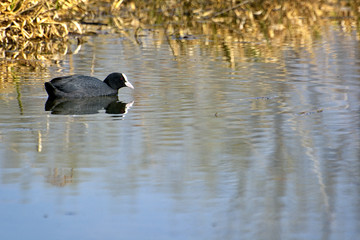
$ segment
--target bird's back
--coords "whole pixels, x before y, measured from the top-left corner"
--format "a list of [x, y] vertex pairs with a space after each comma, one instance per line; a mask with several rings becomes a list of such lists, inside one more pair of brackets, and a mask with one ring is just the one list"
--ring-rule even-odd
[[46, 89], [49, 95], [53, 97], [83, 97], [100, 96], [104, 96], [113, 95], [117, 94], [117, 91], [111, 88], [104, 82], [96, 78], [88, 76], [78, 75], [72, 75], [70, 76], [60, 77], [52, 79], [50, 82], [45, 84]]

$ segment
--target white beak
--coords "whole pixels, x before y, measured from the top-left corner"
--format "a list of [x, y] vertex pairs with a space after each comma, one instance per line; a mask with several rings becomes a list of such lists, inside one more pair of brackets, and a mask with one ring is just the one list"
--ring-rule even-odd
[[129, 82], [127, 80], [125, 83], [126, 86], [132, 89], [134, 89], [133, 85]]

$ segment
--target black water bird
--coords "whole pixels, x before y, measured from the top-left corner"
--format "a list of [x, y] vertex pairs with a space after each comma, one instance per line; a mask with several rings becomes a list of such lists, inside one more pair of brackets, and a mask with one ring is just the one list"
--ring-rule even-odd
[[122, 73], [111, 73], [102, 81], [94, 77], [87, 76], [83, 75], [74, 75], [55, 78], [50, 81], [45, 83], [45, 88], [50, 98], [81, 98], [85, 97], [108, 96], [114, 96], [118, 94], [118, 90], [123, 87], [128, 87], [134, 89], [133, 85], [128, 81], [126, 75]]

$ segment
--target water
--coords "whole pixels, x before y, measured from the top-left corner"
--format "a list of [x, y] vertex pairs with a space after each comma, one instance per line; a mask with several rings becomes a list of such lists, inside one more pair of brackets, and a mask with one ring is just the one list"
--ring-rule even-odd
[[[300, 42], [293, 38], [284, 43], [256, 41], [244, 42], [230, 36], [201, 35], [185, 40], [167, 39], [158, 31], [148, 31], [140, 38], [142, 46], [127, 38], [111, 34], [88, 38], [77, 54], [53, 56], [56, 60], [48, 67], [33, 68], [19, 63], [2, 60], [2, 64], [12, 64], [0, 73], [2, 80], [0, 87], [0, 239], [242, 239], [355, 239], [360, 233], [360, 143], [360, 70], [358, 32], [341, 32], [337, 27], [330, 27], [317, 38]], [[93, 103], [69, 103], [53, 112], [45, 111], [46, 95], [42, 84], [54, 77], [76, 73], [90, 75], [104, 79], [109, 72], [125, 72], [136, 90], [121, 89], [113, 110], [108, 112], [109, 101], [92, 108]]]

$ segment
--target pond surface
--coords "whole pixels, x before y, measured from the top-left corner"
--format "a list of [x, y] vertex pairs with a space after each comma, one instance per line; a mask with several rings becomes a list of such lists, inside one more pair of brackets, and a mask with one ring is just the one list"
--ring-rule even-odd
[[[320, 37], [305, 40], [289, 39], [285, 42], [241, 41], [237, 37], [201, 34], [179, 40], [165, 37], [160, 30], [145, 31], [139, 38], [140, 45], [130, 38], [112, 34], [88, 37], [79, 50], [73, 45], [72, 54], [54, 56], [53, 64], [48, 67], [33, 68], [14, 61], [2, 59], [1, 64], [9, 64], [1, 71], [0, 99], [0, 239], [252, 239], [355, 239], [360, 233], [360, 49], [358, 32], [343, 32], [337, 27], [331, 26], [322, 30]], [[42, 84], [52, 78], [76, 73], [89, 75], [104, 79], [110, 72], [125, 72], [136, 90], [121, 89], [118, 99], [103, 99], [86, 102], [70, 102], [45, 109], [47, 96]]]

